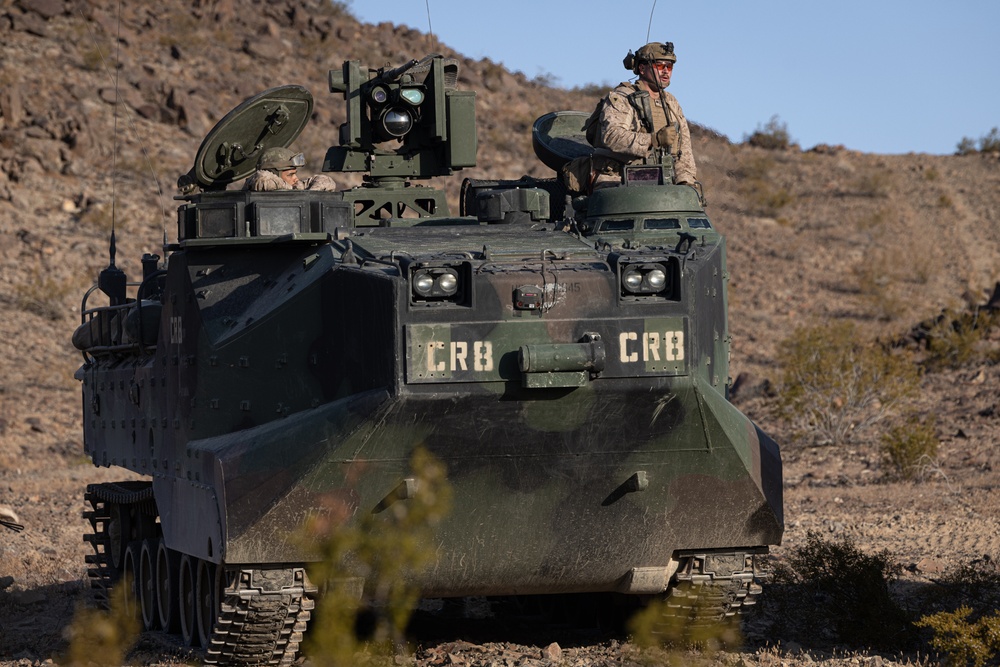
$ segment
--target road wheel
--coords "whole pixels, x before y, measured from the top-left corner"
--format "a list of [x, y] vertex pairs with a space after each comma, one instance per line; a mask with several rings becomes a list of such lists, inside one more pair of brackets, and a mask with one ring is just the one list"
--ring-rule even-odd
[[145, 631], [156, 630], [160, 627], [157, 611], [157, 588], [155, 574], [155, 559], [160, 539], [147, 539], [142, 540], [139, 558], [136, 585], [142, 617], [143, 627]]
[[168, 633], [177, 633], [180, 627], [180, 599], [179, 592], [180, 556], [177, 552], [167, 548], [163, 540], [158, 540], [157, 545], [155, 566], [157, 614], [160, 627]]
[[185, 646], [197, 646], [199, 639], [197, 629], [197, 602], [195, 572], [199, 559], [183, 554], [180, 561], [178, 582], [179, 600], [179, 617], [183, 642]]
[[218, 616], [219, 603], [218, 588], [216, 580], [216, 566], [208, 561], [199, 560], [197, 567], [196, 598], [197, 630], [201, 646], [208, 648], [213, 628]]

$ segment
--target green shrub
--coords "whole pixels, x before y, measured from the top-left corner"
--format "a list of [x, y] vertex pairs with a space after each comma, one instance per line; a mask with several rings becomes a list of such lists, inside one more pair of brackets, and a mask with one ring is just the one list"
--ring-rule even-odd
[[823, 540], [817, 533], [809, 531], [805, 545], [794, 549], [777, 577], [793, 584], [802, 606], [803, 621], [809, 626], [828, 628], [835, 632], [837, 642], [859, 647], [894, 649], [907, 643], [911, 635], [910, 623], [905, 613], [890, 596], [890, 585], [897, 580], [902, 569], [887, 550], [874, 554], [865, 554], [848, 536], [837, 542]]
[[982, 616], [974, 621], [968, 620], [972, 613], [972, 608], [964, 606], [952, 612], [940, 612], [922, 617], [914, 623], [919, 627], [929, 628], [934, 633], [930, 643], [933, 648], [948, 655], [950, 665], [957, 667], [971, 665], [975, 667], [982, 667], [1000, 651], [1000, 611], [990, 616]]
[[744, 141], [749, 145], [772, 150], [783, 150], [789, 148], [792, 142], [786, 123], [780, 121], [778, 115], [773, 115], [765, 125], [758, 125], [757, 129], [750, 135], [744, 137]]
[[882, 434], [880, 449], [885, 464], [891, 468], [894, 474], [905, 479], [911, 479], [922, 476], [925, 471], [932, 467], [937, 454], [939, 444], [933, 416], [922, 419], [912, 416], [903, 423], [895, 425], [886, 433]]
[[920, 370], [907, 356], [893, 353], [876, 344], [862, 341], [851, 322], [841, 322], [811, 327], [798, 328], [780, 344], [777, 358], [781, 371], [780, 409], [784, 417], [805, 432], [811, 434], [817, 443], [842, 443], [894, 413], [898, 403], [919, 390]]

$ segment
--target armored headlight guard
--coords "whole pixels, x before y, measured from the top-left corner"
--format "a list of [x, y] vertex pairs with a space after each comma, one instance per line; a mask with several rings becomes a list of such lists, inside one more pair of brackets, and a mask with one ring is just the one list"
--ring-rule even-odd
[[467, 287], [464, 277], [466, 273], [460, 266], [416, 266], [411, 268], [410, 275], [411, 303], [431, 305], [441, 303], [461, 303], [464, 299]]
[[626, 262], [619, 264], [619, 274], [620, 296], [624, 299], [637, 299], [654, 297], [659, 298], [676, 299], [676, 262], [668, 260], [658, 261]]

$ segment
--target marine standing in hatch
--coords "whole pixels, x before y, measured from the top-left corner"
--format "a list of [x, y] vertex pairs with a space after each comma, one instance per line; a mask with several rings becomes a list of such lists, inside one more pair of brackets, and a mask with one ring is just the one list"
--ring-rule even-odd
[[599, 106], [599, 113], [593, 128], [588, 128], [588, 138], [595, 146], [635, 160], [648, 157], [655, 148], [664, 148], [673, 156], [675, 173], [674, 182], [678, 184], [694, 185], [696, 181], [696, 166], [694, 161], [688, 125], [678, 100], [664, 89], [669, 85], [676, 58], [672, 42], [653, 42], [643, 46], [633, 55], [630, 51], [622, 63], [640, 77], [635, 83], [624, 82], [608, 93]]

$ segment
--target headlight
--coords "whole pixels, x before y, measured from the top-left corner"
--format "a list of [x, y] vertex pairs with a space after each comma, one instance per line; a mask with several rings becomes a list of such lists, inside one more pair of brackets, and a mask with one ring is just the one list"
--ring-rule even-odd
[[664, 271], [658, 267], [649, 271], [645, 276], [645, 280], [650, 287], [656, 291], [662, 290], [666, 281], [666, 276]]
[[624, 268], [622, 274], [622, 282], [623, 294], [649, 295], [662, 293], [670, 287], [665, 266], [659, 263], [648, 263], [646, 264], [632, 264]]
[[628, 269], [623, 276], [623, 281], [626, 287], [631, 291], [636, 291], [641, 287], [642, 281], [642, 276], [641, 272], [635, 269]]
[[412, 286], [415, 300], [419, 301], [432, 300], [448, 300], [458, 293], [460, 284], [459, 277], [457, 270], [450, 267], [434, 267], [430, 268], [422, 268], [415, 271], [412, 278]]

